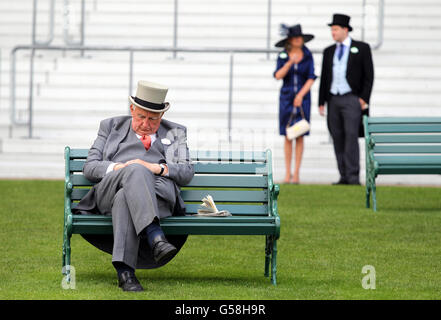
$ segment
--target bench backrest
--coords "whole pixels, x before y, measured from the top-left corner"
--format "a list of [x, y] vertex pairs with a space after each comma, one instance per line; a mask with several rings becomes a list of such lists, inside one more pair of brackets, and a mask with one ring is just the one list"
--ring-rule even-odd
[[441, 117], [368, 117], [364, 116], [364, 122], [365, 138], [368, 145], [373, 146], [373, 150], [374, 154], [389, 154], [426, 155], [441, 155]]
[[[181, 195], [186, 204], [186, 212], [190, 214], [197, 213], [202, 198], [209, 194], [213, 197], [219, 210], [228, 210], [234, 215], [249, 215], [266, 216], [271, 215], [271, 207], [272, 199], [269, 191], [273, 188], [272, 167], [272, 155], [270, 150], [255, 152], [237, 151], [191, 151], [190, 155], [194, 164], [195, 176], [187, 186], [181, 188]], [[86, 194], [93, 184], [83, 176], [82, 171], [89, 149], [72, 149], [65, 147], [65, 177], [66, 181], [65, 196], [68, 206], [74, 208], [79, 200]]]

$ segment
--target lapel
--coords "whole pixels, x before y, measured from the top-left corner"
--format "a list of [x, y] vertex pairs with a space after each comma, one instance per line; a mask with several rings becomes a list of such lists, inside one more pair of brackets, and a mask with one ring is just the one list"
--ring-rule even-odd
[[161, 123], [158, 129], [157, 133], [157, 137], [158, 139], [156, 140], [160, 140], [166, 137], [167, 133], [167, 130], [165, 129], [163, 124], [161, 120]]
[[158, 148], [161, 153], [165, 154], [165, 152], [164, 152], [167, 146], [163, 144], [162, 139], [164, 139], [166, 137], [167, 131], [164, 127], [164, 126], [161, 121], [160, 127], [158, 129], [157, 134], [157, 138], [153, 144], [152, 147]]
[[[348, 55], [347, 72], [347, 74], [352, 71], [353, 62], [356, 54], [359, 54], [360, 50], [360, 49], [358, 46], [357, 42], [352, 39], [350, 47], [347, 49], [349, 50]], [[358, 49], [358, 53], [353, 53], [351, 50], [352, 47], [354, 47]]]
[[118, 125], [115, 126], [115, 130], [114, 128], [109, 135], [107, 140], [103, 158], [107, 160], [111, 160], [116, 153], [118, 146], [122, 140], [126, 137], [130, 129], [131, 125], [131, 117], [130, 117], [125, 120], [118, 126]]
[[333, 61], [336, 48], [336, 44], [335, 44], [331, 46], [328, 52], [328, 54], [326, 58], [327, 60], [326, 66], [328, 66], [329, 80], [329, 86], [331, 85], [333, 74]]

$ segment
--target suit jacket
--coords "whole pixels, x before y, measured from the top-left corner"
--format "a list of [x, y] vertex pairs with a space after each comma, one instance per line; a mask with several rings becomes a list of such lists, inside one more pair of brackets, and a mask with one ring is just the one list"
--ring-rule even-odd
[[[164, 158], [160, 162], [166, 163], [169, 171], [168, 177], [172, 183], [164, 183], [163, 186], [174, 188], [173, 192], [167, 193], [175, 196], [175, 199], [164, 199], [174, 204], [173, 215], [181, 215], [185, 213], [185, 205], [180, 195], [180, 191], [179, 187], [185, 185], [190, 182], [194, 175], [194, 169], [189, 155], [189, 151], [187, 146], [186, 129], [185, 127], [176, 123], [163, 119], [157, 132], [157, 138], [163, 147], [163, 154]], [[113, 158], [117, 152], [119, 145], [125, 138], [131, 129], [131, 116], [122, 116], [105, 119], [101, 121], [97, 137], [89, 151], [87, 159], [83, 168], [84, 176], [92, 182], [100, 182], [105, 175], [108, 167], [113, 162]], [[80, 203], [76, 210], [87, 211], [96, 211], [94, 199], [93, 190], [90, 191]]]
[[[349, 51], [346, 78], [354, 94], [361, 98], [367, 103], [369, 103], [373, 85], [374, 75], [374, 71], [371, 50], [369, 45], [365, 42], [357, 41], [352, 39]], [[323, 53], [320, 87], [319, 90], [319, 105], [323, 105], [330, 100], [330, 91], [333, 75], [333, 60], [336, 47], [336, 43], [326, 48]], [[361, 113], [368, 115], [370, 110], [368, 108]], [[360, 131], [360, 136], [363, 136], [363, 127], [361, 124]]]

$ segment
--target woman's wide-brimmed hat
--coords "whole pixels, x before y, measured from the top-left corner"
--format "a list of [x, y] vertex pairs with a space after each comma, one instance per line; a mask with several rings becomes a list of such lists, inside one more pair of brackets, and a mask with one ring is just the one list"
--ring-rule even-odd
[[292, 26], [288, 26], [284, 24], [280, 24], [280, 31], [281, 35], [287, 37], [279, 41], [274, 45], [277, 47], [284, 47], [288, 39], [294, 37], [299, 37], [299, 36], [303, 37], [303, 39], [305, 43], [313, 39], [315, 35], [309, 34], [303, 34], [302, 31], [301, 25], [299, 24]]
[[339, 26], [348, 28], [349, 31], [352, 31], [353, 29], [349, 24], [350, 18], [349, 16], [342, 14], [334, 14], [333, 17], [333, 21], [327, 25], [330, 26], [337, 25]]
[[164, 102], [166, 95], [168, 91], [168, 88], [162, 85], [155, 83], [147, 81], [142, 80], [138, 82], [136, 96], [129, 96], [130, 103], [145, 110], [153, 112], [164, 112], [168, 110], [170, 106], [169, 102]]

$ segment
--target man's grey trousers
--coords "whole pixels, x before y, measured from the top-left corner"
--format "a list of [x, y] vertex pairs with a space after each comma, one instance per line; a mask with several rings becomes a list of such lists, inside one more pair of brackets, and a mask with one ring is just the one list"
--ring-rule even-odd
[[97, 205], [100, 212], [104, 214], [112, 214], [114, 241], [112, 256], [112, 262], [123, 262], [132, 268], [136, 269], [141, 232], [156, 218], [159, 219], [171, 214], [168, 203], [162, 199], [157, 197], [155, 190], [156, 180], [156, 176], [147, 168], [139, 164], [132, 164], [121, 169], [108, 173], [96, 187], [95, 193]]

